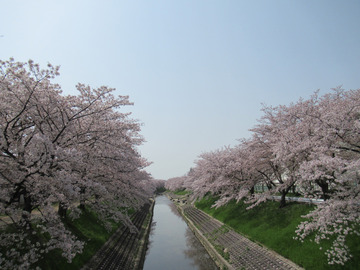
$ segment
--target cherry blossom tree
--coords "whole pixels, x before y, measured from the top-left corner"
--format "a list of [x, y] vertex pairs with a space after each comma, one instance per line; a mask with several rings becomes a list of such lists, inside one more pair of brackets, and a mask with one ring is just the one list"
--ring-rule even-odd
[[180, 176], [182, 177], [177, 177], [171, 178], [165, 181], [165, 188], [169, 190], [174, 191], [185, 189], [184, 182], [186, 178], [186, 176]]
[[[323, 96], [317, 103], [317, 110], [305, 115], [312, 119], [313, 123], [317, 123], [316, 128], [316, 138], [312, 146], [309, 158], [301, 164], [300, 171], [302, 175], [301, 184], [308, 188], [314, 182], [318, 183], [320, 179], [326, 201], [306, 216], [307, 220], [299, 225], [297, 232], [301, 240], [315, 231], [315, 241], [319, 243], [323, 239], [329, 239], [332, 235], [336, 236], [331, 249], [326, 251], [330, 263], [344, 264], [351, 255], [345, 241], [347, 236], [353, 234], [360, 236], [358, 225], [360, 221], [360, 212], [359, 208], [360, 196], [360, 178], [359, 174], [360, 162], [360, 90], [348, 91], [337, 88], [331, 93]], [[304, 195], [314, 197], [319, 196], [317, 192], [308, 192]]]
[[[264, 115], [253, 129], [251, 139], [240, 139], [240, 144], [232, 148], [227, 148], [202, 154], [195, 167], [189, 177], [191, 184], [187, 186], [193, 190], [195, 197], [201, 197], [208, 193], [214, 194], [220, 198], [213, 206], [221, 206], [233, 199], [239, 200], [243, 199], [253, 207], [266, 200], [273, 199], [273, 195], [281, 194], [280, 207], [284, 207], [286, 203], [285, 197], [292, 189], [305, 197], [312, 198], [324, 199], [324, 203], [306, 216], [307, 220], [299, 225], [297, 232], [298, 239], [302, 240], [315, 232], [315, 241], [320, 243], [322, 239], [329, 239], [330, 235], [336, 237], [330, 250], [326, 251], [330, 263], [344, 264], [351, 256], [345, 242], [347, 235], [360, 235], [358, 228], [360, 221], [359, 209], [360, 179], [359, 173], [360, 135], [360, 90], [345, 91], [337, 87], [333, 92], [320, 97], [318, 91], [308, 100], [301, 99], [295, 103], [275, 107], [267, 106], [263, 108]], [[253, 192], [253, 188], [260, 185], [266, 186], [266, 190], [259, 192]]]
[[263, 161], [267, 164], [265, 171], [262, 169], [259, 170], [265, 178], [263, 179], [270, 183], [268, 191], [262, 194], [255, 195], [261, 200], [258, 201], [263, 201], [267, 196], [271, 196], [277, 193], [281, 193], [280, 208], [284, 207], [286, 203], [285, 199], [288, 192], [296, 186], [298, 181], [298, 169], [302, 161], [306, 158], [307, 154], [306, 150], [307, 145], [302, 143], [308, 135], [297, 128], [300, 121], [298, 117], [294, 116], [293, 111], [303, 107], [301, 100], [299, 104], [290, 104], [289, 106], [265, 107], [263, 109], [264, 114], [255, 128], [251, 129], [254, 134], [250, 147], [258, 151], [262, 152], [262, 157], [259, 159]]
[[189, 189], [193, 190], [194, 198], [202, 198], [205, 194], [210, 193], [218, 197], [215, 206], [220, 206], [225, 204], [232, 199], [237, 198], [241, 190], [246, 190], [245, 193], [248, 193], [253, 188], [245, 178], [245, 168], [239, 164], [246, 160], [241, 157], [241, 151], [237, 148], [226, 147], [216, 151], [203, 153], [196, 162], [196, 166], [188, 175], [188, 183], [187, 185]]
[[[111, 93], [115, 90], [104, 86], [94, 90], [82, 84], [77, 85], [78, 96], [63, 96], [60, 86], [50, 82], [58, 74], [58, 68], [49, 64], [47, 69], [43, 70], [32, 61], [21, 63], [12, 60], [0, 62], [0, 186], [0, 208], [1, 222], [10, 229], [0, 235], [0, 248], [7, 251], [0, 254], [0, 266], [5, 269], [28, 268], [44, 254], [57, 247], [69, 261], [82, 250], [83, 244], [74, 237], [63, 225], [62, 218], [66, 218], [68, 213], [74, 218], [80, 214], [77, 204], [83, 207], [87, 206], [96, 211], [104, 221], [111, 219], [132, 226], [125, 210], [130, 207], [137, 209], [147, 198], [143, 183], [152, 177], [143, 170], [149, 163], [141, 157], [135, 148], [144, 141], [139, 134], [140, 128], [139, 123], [129, 118], [129, 114], [118, 112], [119, 107], [131, 105], [127, 96], [116, 97]], [[50, 235], [46, 241], [41, 235]], [[58, 211], [54, 205], [59, 205]]]
[[165, 185], [166, 181], [164, 180], [156, 179], [152, 179], [149, 181], [147, 181], [143, 184], [145, 184], [145, 188], [150, 196], [148, 197], [152, 196], [158, 192], [161, 192], [165, 190]]

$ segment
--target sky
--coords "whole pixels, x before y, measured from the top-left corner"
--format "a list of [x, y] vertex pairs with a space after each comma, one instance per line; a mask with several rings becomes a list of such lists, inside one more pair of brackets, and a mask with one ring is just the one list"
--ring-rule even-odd
[[250, 0], [246, 1], [234, 0], [145, 0], [141, 1], [101, 0], [14, 0], [10, 1], [0, 0], [0, 60], [6, 60], [13, 56], [17, 62], [31, 59], [45, 68], [47, 63], [61, 66], [60, 75], [56, 80], [62, 87], [64, 94], [76, 94], [75, 85], [80, 82], [95, 88], [105, 85], [116, 89], [116, 95], [129, 95], [134, 105], [123, 110], [132, 112], [132, 117], [142, 123], [142, 134], [146, 141], [139, 149], [142, 155], [153, 163], [147, 170], [156, 179], [168, 179], [186, 174], [202, 153], [238, 144], [238, 139], [250, 137], [252, 128], [262, 116], [262, 103], [269, 106], [286, 105], [301, 98], [308, 98], [319, 88], [322, 95], [341, 85], [346, 90], [360, 88], [360, 0], [276, 0], [270, 1]]

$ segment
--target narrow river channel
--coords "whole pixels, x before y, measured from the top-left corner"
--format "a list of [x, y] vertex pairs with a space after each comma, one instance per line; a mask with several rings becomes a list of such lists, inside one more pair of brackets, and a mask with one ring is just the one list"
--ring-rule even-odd
[[196, 270], [213, 270], [218, 269], [204, 248], [189, 228], [177, 210], [176, 206], [165, 196], [158, 196], [155, 203], [152, 228], [149, 239], [149, 245], [144, 264], [144, 270]]

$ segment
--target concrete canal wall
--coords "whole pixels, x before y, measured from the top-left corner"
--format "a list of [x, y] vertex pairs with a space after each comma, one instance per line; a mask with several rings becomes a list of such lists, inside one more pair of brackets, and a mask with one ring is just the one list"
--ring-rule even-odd
[[128, 228], [123, 226], [118, 229], [103, 246], [81, 270], [89, 270], [91, 269], [102, 270], [100, 269], [113, 270], [117, 269], [122, 270], [138, 270], [142, 269], [146, 252], [152, 220], [154, 204], [153, 198], [149, 203], [145, 205], [136, 213], [132, 217], [133, 224], [134, 224], [138, 231], [137, 233], [131, 232]]
[[222, 256], [201, 232], [191, 220], [185, 215], [183, 207], [187, 202], [187, 198], [184, 196], [178, 196], [171, 194], [167, 193], [168, 198], [173, 201], [176, 205], [179, 212], [182, 216], [188, 225], [188, 226], [194, 234], [204, 247], [212, 259], [219, 268], [220, 269], [226, 269], [231, 270], [236, 269]]
[[[166, 195], [176, 206], [179, 212], [183, 217], [188, 226], [204, 247], [209, 255], [219, 268], [224, 270], [241, 269], [270, 269], [297, 270], [302, 268], [271, 250], [265, 248], [237, 233], [227, 226], [188, 203], [186, 196], [178, 196], [168, 192]], [[133, 221], [139, 232], [134, 234], [129, 231], [128, 228], [120, 228], [96, 254], [91, 260], [83, 269], [104, 269], [139, 270], [143, 269], [149, 238], [153, 216], [155, 200], [151, 200], [150, 204], [145, 206], [133, 216]]]
[[179, 196], [172, 194], [167, 194], [176, 205], [191, 229], [206, 249], [220, 269], [263, 269], [298, 270], [302, 268], [289, 260], [281, 256], [275, 252], [264, 247], [252, 241], [240, 234], [236, 232], [228, 226], [217, 220], [200, 210], [196, 208], [187, 201], [186, 196]]

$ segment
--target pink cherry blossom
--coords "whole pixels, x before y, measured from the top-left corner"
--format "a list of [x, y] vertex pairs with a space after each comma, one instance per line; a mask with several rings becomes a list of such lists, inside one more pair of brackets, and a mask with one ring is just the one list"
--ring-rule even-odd
[[[69, 261], [82, 250], [84, 244], [75, 238], [63, 225], [63, 219], [79, 217], [80, 212], [78, 205], [82, 208], [87, 207], [97, 212], [101, 220], [109, 227], [108, 220], [120, 221], [132, 228], [132, 224], [125, 210], [130, 207], [136, 209], [146, 202], [152, 192], [151, 176], [144, 170], [150, 163], [140, 156], [137, 147], [144, 141], [140, 133], [140, 124], [129, 117], [129, 113], [121, 113], [120, 108], [132, 104], [127, 96], [114, 97], [113, 93], [115, 89], [104, 87], [94, 89], [83, 84], [77, 84], [78, 95], [63, 96], [59, 85], [52, 83], [52, 79], [59, 74], [59, 68], [49, 64], [48, 69], [43, 70], [31, 60], [27, 63], [19, 63], [11, 59], [7, 61], [0, 61], [0, 186], [0, 212], [2, 225], [15, 227], [15, 232], [9, 233], [3, 232], [0, 236], [1, 249], [7, 249], [6, 254], [0, 254], [0, 268], [5, 269], [27, 269], [46, 253], [55, 248], [61, 249], [64, 257]], [[49, 241], [35, 241], [33, 236], [41, 233], [50, 236]], [[59, 205], [58, 209], [53, 205]]]
[[330, 250], [325, 251], [329, 259], [329, 263], [344, 264], [351, 256], [345, 242], [346, 236], [353, 234], [360, 235], [357, 228], [360, 221], [360, 142], [360, 89], [347, 91], [337, 87], [332, 92], [320, 97], [318, 91], [307, 100], [301, 99], [295, 103], [286, 106], [282, 105], [276, 107], [264, 106], [262, 117], [252, 130], [252, 136], [248, 139], [241, 139], [239, 145], [201, 154], [196, 162], [196, 165], [186, 177], [172, 179], [166, 186], [171, 189], [178, 188], [186, 188], [193, 191], [195, 198], [200, 198], [209, 193], [216, 195], [218, 199], [214, 206], [217, 207], [225, 204], [231, 200], [245, 200], [251, 208], [267, 200], [272, 199], [274, 195], [281, 194], [280, 207], [286, 207], [286, 195], [291, 191], [298, 193], [304, 197], [324, 199], [324, 203], [319, 205], [316, 209], [307, 215], [307, 220], [299, 224], [297, 231], [297, 239], [302, 240], [311, 234], [315, 235], [315, 241], [318, 243], [332, 235], [336, 237]]

